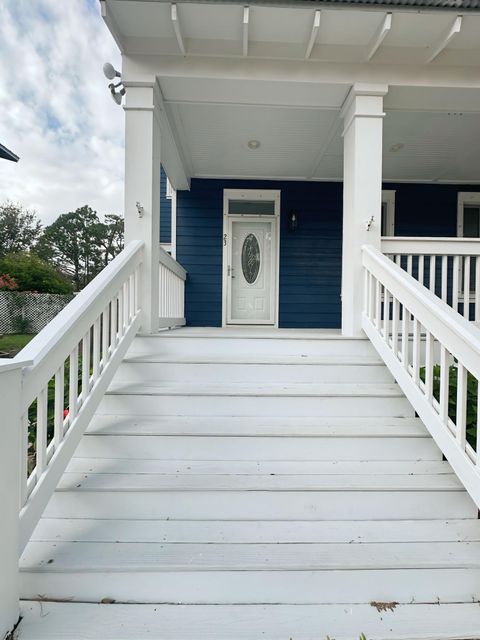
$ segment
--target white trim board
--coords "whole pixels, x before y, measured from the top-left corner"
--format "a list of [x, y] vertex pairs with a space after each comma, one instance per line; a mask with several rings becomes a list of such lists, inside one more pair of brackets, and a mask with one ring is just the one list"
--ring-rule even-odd
[[[277, 328], [279, 319], [279, 298], [280, 236], [280, 204], [281, 190], [235, 189], [223, 189], [223, 233], [222, 240], [223, 244], [222, 271], [222, 327], [239, 325], [258, 326], [271, 326]], [[273, 305], [274, 315], [274, 322], [264, 323], [257, 322], [253, 323], [239, 322], [234, 324], [227, 321], [228, 289], [229, 283], [228, 268], [229, 229], [231, 221], [243, 219], [266, 220], [273, 219], [273, 228], [275, 235], [272, 245], [272, 249], [275, 253], [275, 274], [273, 282], [274, 290], [274, 301]], [[275, 201], [274, 216], [256, 215], [228, 215], [228, 203], [230, 199], [262, 200]]]

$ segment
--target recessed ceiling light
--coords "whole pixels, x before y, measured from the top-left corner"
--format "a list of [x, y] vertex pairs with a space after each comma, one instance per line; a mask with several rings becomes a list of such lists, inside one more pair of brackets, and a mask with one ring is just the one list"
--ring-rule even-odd
[[253, 139], [251, 140], [249, 140], [247, 144], [248, 148], [252, 150], [255, 150], [259, 148], [261, 144], [259, 140]]
[[403, 148], [405, 147], [404, 143], [396, 143], [390, 147], [390, 151], [393, 152], [397, 152]]

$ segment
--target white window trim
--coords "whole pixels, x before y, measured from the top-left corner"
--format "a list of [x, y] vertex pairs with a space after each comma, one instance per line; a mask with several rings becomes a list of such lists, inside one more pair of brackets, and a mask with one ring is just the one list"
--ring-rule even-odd
[[[276, 272], [273, 284], [274, 288], [274, 324], [270, 325], [263, 323], [249, 325], [245, 324], [245, 326], [272, 326], [278, 329], [279, 315], [279, 282], [280, 260], [280, 202], [281, 190], [230, 189], [224, 189], [223, 208], [223, 235], [222, 239], [223, 251], [222, 303], [222, 326], [236, 326], [227, 322], [228, 286], [228, 244], [229, 240], [228, 235], [231, 220], [247, 218], [256, 219], [274, 220], [273, 228], [276, 236], [273, 245], [273, 247], [276, 252]], [[274, 215], [242, 214], [229, 215], [228, 210], [228, 203], [230, 199], [261, 200], [274, 201], [275, 205], [274, 210]], [[245, 323], [239, 323], [240, 326]]]
[[464, 237], [464, 205], [467, 204], [477, 205], [480, 206], [480, 192], [458, 192], [457, 209], [457, 237]]
[[[457, 237], [461, 238], [464, 237], [464, 208], [465, 204], [480, 205], [480, 192], [458, 192], [457, 205]], [[459, 272], [459, 301], [464, 301], [465, 293], [463, 283], [463, 259], [460, 257]], [[470, 301], [475, 301], [475, 292], [470, 291]]]
[[396, 190], [382, 190], [382, 206], [385, 202], [386, 206], [386, 217], [387, 237], [391, 237], [395, 235], [395, 208]]

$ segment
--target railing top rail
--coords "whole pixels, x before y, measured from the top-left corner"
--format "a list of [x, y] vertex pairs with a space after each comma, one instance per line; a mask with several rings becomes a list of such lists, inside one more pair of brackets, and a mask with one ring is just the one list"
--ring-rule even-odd
[[81, 339], [95, 318], [102, 312], [110, 293], [119, 288], [125, 280], [143, 260], [143, 242], [137, 241], [131, 243], [104, 269], [36, 336], [14, 358], [13, 362], [30, 361], [30, 365], [24, 367], [24, 380], [32, 381], [25, 390], [24, 402], [27, 407], [41, 386], [42, 381], [50, 379], [68, 354]]
[[171, 271], [177, 275], [180, 279], [185, 280], [187, 276], [187, 272], [163, 247], [159, 246], [159, 262]]
[[439, 341], [443, 343], [453, 356], [460, 360], [471, 373], [480, 380], [480, 331], [468, 321], [392, 261], [371, 245], [363, 245], [363, 261], [368, 270], [384, 284], [390, 293], [396, 297]]
[[472, 238], [444, 237], [397, 237], [382, 237], [381, 242], [382, 252], [387, 254], [440, 255], [480, 255], [480, 239]]

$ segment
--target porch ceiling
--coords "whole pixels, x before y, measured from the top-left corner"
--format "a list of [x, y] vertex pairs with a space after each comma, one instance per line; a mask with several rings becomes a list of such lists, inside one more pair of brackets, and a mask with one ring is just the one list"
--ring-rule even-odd
[[[350, 87], [338, 85], [311, 85], [307, 87], [259, 83], [255, 93], [255, 83], [237, 83], [230, 88], [228, 82], [204, 82], [201, 93], [193, 85], [191, 95], [188, 90], [188, 80], [159, 79], [168, 115], [175, 128], [178, 142], [189, 165], [188, 169], [191, 177], [210, 177], [341, 180], [343, 175], [343, 145], [340, 107]], [[386, 115], [384, 122], [383, 172], [385, 181], [454, 182], [480, 182], [480, 91], [419, 90], [392, 88], [385, 101]], [[260, 146], [253, 150], [248, 147], [249, 140], [259, 140]], [[321, 108], [311, 106], [321, 104]]]

